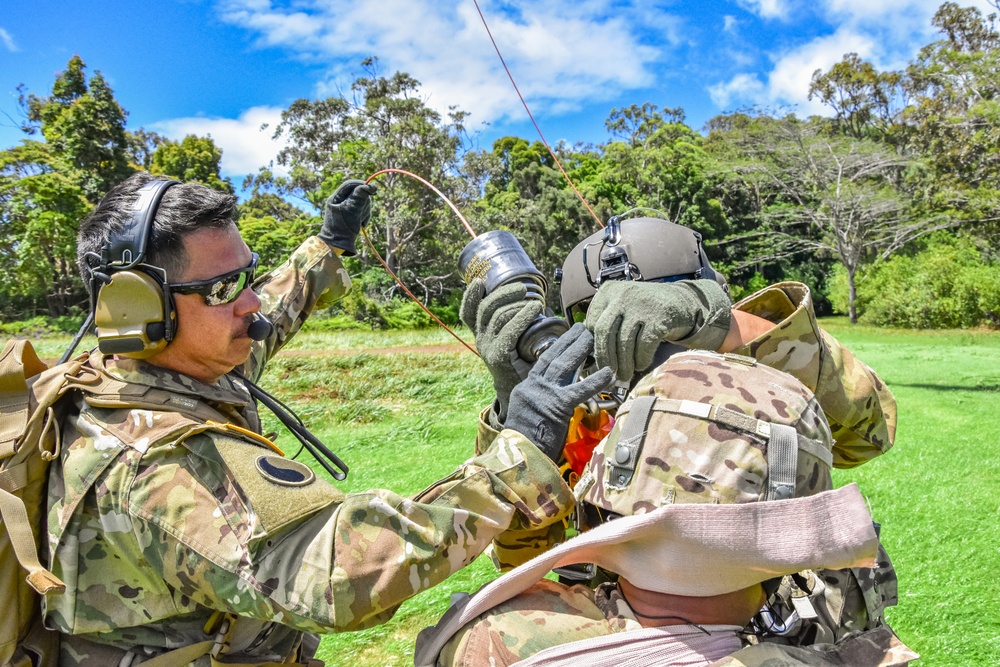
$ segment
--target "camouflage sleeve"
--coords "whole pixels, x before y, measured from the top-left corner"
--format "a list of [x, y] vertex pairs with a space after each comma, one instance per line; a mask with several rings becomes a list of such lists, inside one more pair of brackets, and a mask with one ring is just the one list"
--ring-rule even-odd
[[[509, 530], [499, 534], [494, 540], [489, 550], [490, 557], [497, 569], [503, 571], [512, 569], [564, 541], [566, 537], [565, 522], [559, 521], [539, 527], [526, 527], [520, 530]], [[479, 414], [477, 435], [474, 453], [478, 456], [490, 448], [500, 435], [500, 431], [491, 423], [491, 407], [487, 407]], [[506, 431], [507, 437], [519, 439], [529, 446], [534, 447], [520, 434], [514, 431]]]
[[254, 344], [251, 357], [244, 367], [244, 374], [253, 379], [259, 378], [265, 363], [276, 354], [301, 327], [306, 318], [315, 310], [327, 307], [347, 294], [351, 288], [351, 280], [339, 257], [325, 242], [314, 236], [307, 239], [290, 256], [284, 263], [256, 280], [253, 287], [262, 302], [261, 313], [274, 325], [274, 331], [268, 339]]
[[[210, 436], [226, 465], [191, 456], [181, 465], [159, 462], [140, 475], [132, 490], [132, 515], [143, 519], [143, 557], [184, 599], [201, 606], [265, 620], [274, 620], [303, 631], [324, 632], [362, 629], [388, 620], [403, 601], [438, 583], [473, 560], [500, 531], [533, 529], [561, 520], [572, 496], [553, 464], [530, 443], [506, 431], [485, 454], [465, 462], [456, 472], [432, 485], [413, 500], [384, 489], [344, 496], [320, 479], [294, 487], [260, 480], [258, 459], [265, 450], [214, 435]], [[184, 441], [190, 451], [210, 449], [209, 436], [201, 435]]]
[[475, 446], [475, 453], [477, 456], [487, 451], [499, 434], [501, 432], [491, 424], [490, 416], [492, 412], [492, 407], [487, 407], [480, 413], [478, 421], [478, 428]]
[[814, 392], [830, 423], [834, 438], [834, 468], [852, 468], [882, 454], [892, 446], [896, 424], [896, 405], [894, 396], [874, 371], [859, 360], [834, 338], [818, 327], [809, 288], [801, 283], [783, 282], [769, 287], [737, 303], [734, 308], [756, 315], [775, 323], [776, 327], [733, 352], [754, 357], [766, 365], [790, 373]]

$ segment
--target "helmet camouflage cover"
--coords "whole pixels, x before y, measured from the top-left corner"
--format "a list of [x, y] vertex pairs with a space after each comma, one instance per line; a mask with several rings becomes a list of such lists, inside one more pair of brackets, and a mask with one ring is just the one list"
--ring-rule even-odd
[[738, 355], [693, 350], [674, 355], [640, 381], [618, 412], [613, 430], [593, 454], [587, 469], [575, 488], [578, 498], [604, 511], [620, 515], [640, 514], [669, 503], [706, 503], [729, 504], [807, 496], [831, 489], [832, 438], [830, 428], [812, 392], [790, 375]]

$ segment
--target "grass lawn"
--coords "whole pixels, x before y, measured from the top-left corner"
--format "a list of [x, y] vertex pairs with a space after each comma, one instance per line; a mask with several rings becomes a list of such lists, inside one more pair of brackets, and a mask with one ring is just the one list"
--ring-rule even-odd
[[897, 397], [899, 416], [896, 445], [886, 455], [852, 471], [835, 471], [836, 483], [857, 482], [869, 501], [873, 515], [882, 525], [882, 539], [899, 573], [900, 604], [888, 612], [889, 623], [903, 640], [922, 655], [921, 666], [1000, 666], [1000, 578], [1000, 544], [996, 530], [1000, 507], [1000, 333], [892, 331], [860, 327], [855, 328], [837, 319], [823, 325], [879, 373]]
[[[995, 530], [1000, 511], [1000, 333], [944, 331], [918, 332], [857, 327], [835, 317], [822, 324], [880, 374], [898, 398], [899, 418], [896, 445], [887, 454], [855, 470], [834, 472], [837, 485], [856, 481], [869, 501], [873, 515], [882, 525], [882, 539], [899, 572], [900, 603], [887, 614], [899, 637], [922, 655], [921, 667], [1000, 666], [1000, 543]], [[470, 456], [478, 411], [492, 396], [491, 381], [478, 359], [468, 351], [382, 355], [371, 351], [382, 348], [444, 345], [456, 342], [444, 331], [374, 333], [363, 331], [330, 334], [306, 331], [290, 347], [307, 353], [279, 356], [262, 380], [262, 385], [288, 401], [315, 431], [351, 468], [348, 480], [338, 485], [347, 492], [379, 487], [413, 495]], [[377, 667], [411, 665], [415, 633], [443, 615], [452, 591], [471, 591], [497, 575], [482, 557], [441, 585], [405, 603], [390, 622], [370, 630], [325, 637], [319, 654], [328, 664]], [[69, 338], [42, 348], [42, 357], [58, 357]], [[347, 356], [309, 355], [307, 351], [356, 350]], [[287, 433], [278, 440], [289, 450], [294, 440]], [[278, 430], [274, 418], [265, 421], [266, 430]]]

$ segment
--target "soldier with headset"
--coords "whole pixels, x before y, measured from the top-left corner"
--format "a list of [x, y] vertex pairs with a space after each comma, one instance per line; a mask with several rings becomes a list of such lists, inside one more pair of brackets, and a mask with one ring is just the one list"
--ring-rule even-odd
[[[572, 456], [571, 445], [589, 436], [591, 447], [612, 429], [615, 406], [648, 372], [680, 350], [699, 349], [744, 355], [794, 376], [814, 393], [833, 431], [832, 466], [838, 468], [851, 468], [884, 453], [893, 443], [896, 421], [895, 399], [877, 374], [817, 325], [809, 288], [801, 283], [779, 282], [732, 305], [726, 280], [710, 266], [697, 231], [660, 219], [640, 217], [610, 221], [607, 228], [581, 241], [568, 255], [561, 270], [560, 293], [562, 310], [568, 322], [582, 322], [594, 334], [596, 366], [611, 366], [619, 385], [601, 401], [590, 401], [590, 415], [583, 408], [539, 445], [555, 461], [577, 468], [568, 475], [570, 481], [582, 473], [590, 454]], [[462, 320], [473, 331], [479, 351], [492, 376], [497, 399], [481, 413], [476, 451], [483, 451], [510, 419], [509, 393], [523, 381], [526, 365], [518, 352], [518, 341], [543, 315], [544, 303], [527, 295], [528, 287], [516, 281], [487, 292], [482, 281], [469, 282], [460, 311]], [[859, 630], [881, 622], [883, 605], [895, 604], [895, 577], [882, 551], [883, 566], [873, 572], [861, 569], [841, 582], [843, 590], [829, 597], [839, 597], [843, 627]], [[513, 568], [564, 540], [565, 526], [555, 525], [530, 535], [501, 535], [492, 546], [494, 560], [502, 570]], [[788, 641], [812, 641], [817, 632], [837, 633], [838, 629], [800, 626], [801, 635]], [[782, 587], [786, 602], [802, 591]], [[566, 571], [564, 577], [586, 579], [591, 574]], [[586, 517], [578, 513], [577, 522], [586, 525]]]
[[[58, 665], [111, 665], [322, 664], [314, 659], [318, 633], [365, 628], [388, 620], [400, 603], [472, 561], [503, 530], [534, 532], [564, 518], [572, 496], [553, 463], [532, 445], [504, 430], [487, 450], [412, 500], [384, 489], [346, 495], [262, 436], [256, 401], [269, 401], [254, 383], [271, 357], [296, 333], [310, 313], [345, 295], [352, 285], [339, 256], [355, 254], [355, 238], [369, 218], [375, 186], [349, 179], [327, 200], [319, 234], [306, 240], [281, 267], [256, 277], [257, 258], [236, 230], [236, 198], [195, 183], [183, 184], [138, 173], [112, 189], [80, 226], [78, 260], [91, 292], [99, 348], [87, 353], [59, 410], [61, 429], [49, 476], [48, 537], [52, 573], [67, 585], [64, 594], [46, 593], [43, 606], [46, 627], [61, 633]], [[610, 369], [578, 382], [572, 372], [593, 349], [590, 334], [581, 326], [545, 354], [549, 375], [532, 385], [560, 395], [566, 419], [576, 403], [610, 385]], [[341, 479], [347, 468], [309, 433], [299, 433], [342, 469], [327, 469]]]

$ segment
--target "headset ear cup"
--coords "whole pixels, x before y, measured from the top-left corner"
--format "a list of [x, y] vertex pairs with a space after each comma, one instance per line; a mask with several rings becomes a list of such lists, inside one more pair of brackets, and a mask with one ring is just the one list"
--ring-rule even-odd
[[176, 308], [173, 297], [173, 294], [165, 283], [162, 290], [163, 294], [163, 301], [165, 305], [165, 342], [168, 343], [172, 341], [176, 335], [178, 323]]
[[161, 280], [147, 272], [139, 270], [130, 270], [113, 273], [110, 281], [101, 286], [96, 298], [95, 319], [99, 347], [102, 352], [140, 359], [151, 356], [165, 348], [174, 334], [176, 317], [169, 291]]

